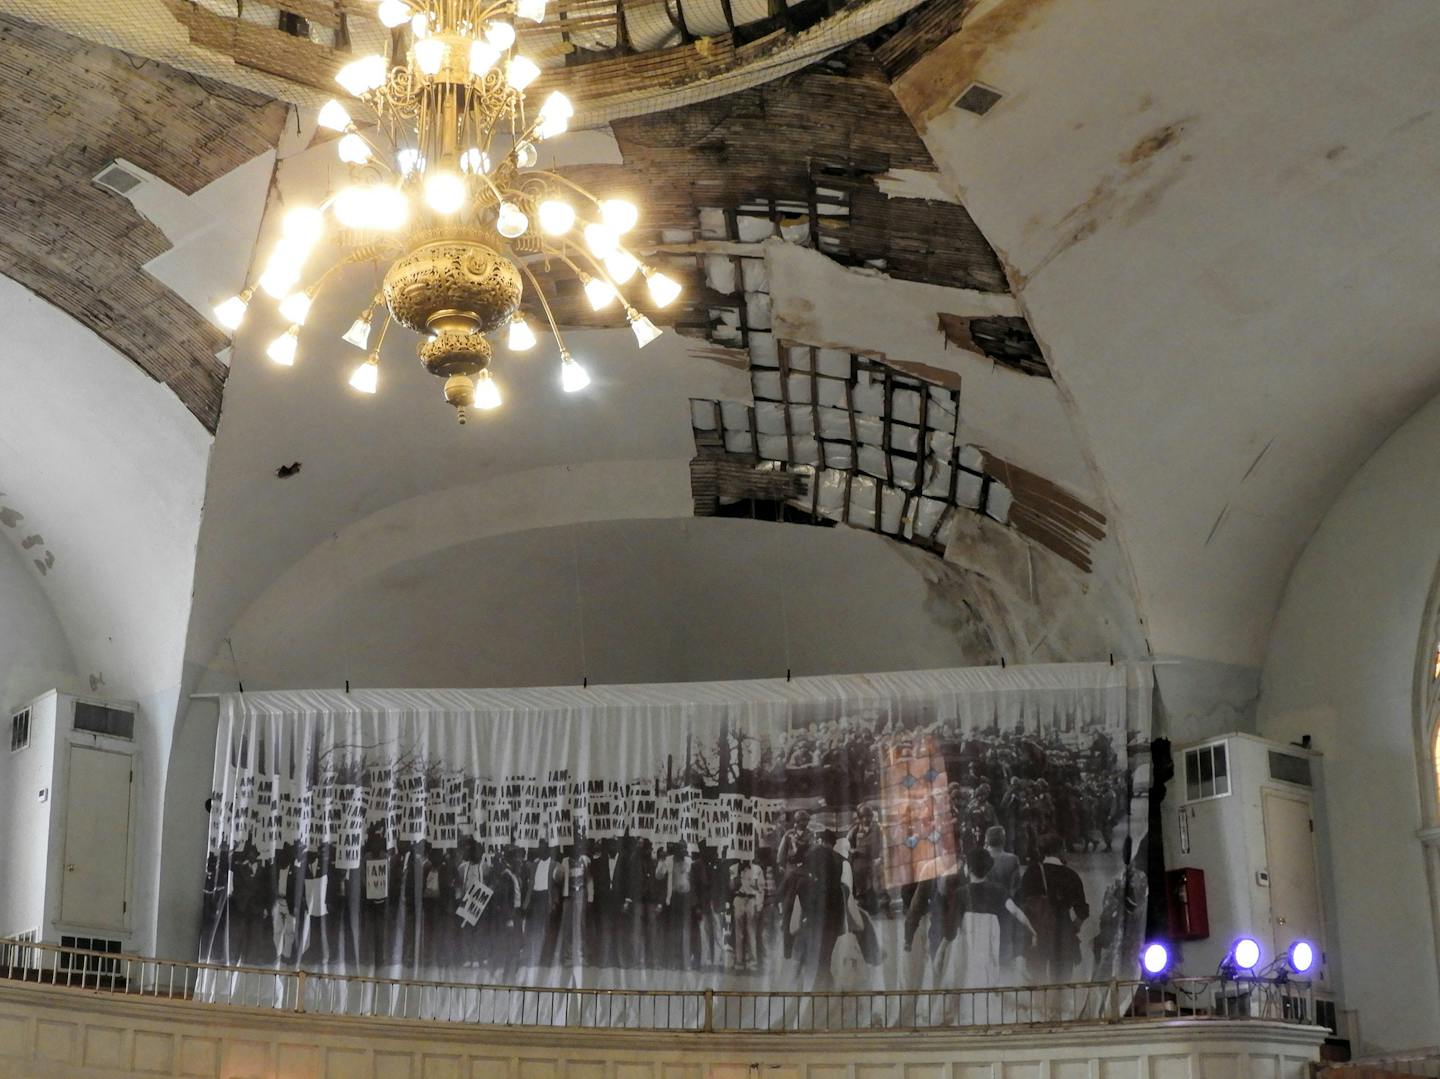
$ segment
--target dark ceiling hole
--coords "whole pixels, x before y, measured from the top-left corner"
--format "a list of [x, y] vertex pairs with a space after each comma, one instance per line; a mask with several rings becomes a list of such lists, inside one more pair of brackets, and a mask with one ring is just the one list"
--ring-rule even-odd
[[960, 96], [956, 102], [956, 106], [977, 115], [984, 115], [1004, 96], [998, 91], [978, 83], [972, 83]]
[[299, 473], [302, 467], [302, 463], [297, 461], [287, 465], [283, 465], [276, 469], [275, 474], [277, 477], [282, 479], [289, 478]]

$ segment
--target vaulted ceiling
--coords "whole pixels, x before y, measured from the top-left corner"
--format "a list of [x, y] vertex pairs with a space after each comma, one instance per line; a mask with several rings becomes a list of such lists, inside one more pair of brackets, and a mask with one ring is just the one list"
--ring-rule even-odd
[[[45, 23], [0, 20], [1, 173], [15, 198], [0, 210], [0, 270], [99, 335], [219, 437], [209, 455], [203, 526], [196, 505], [182, 546], [199, 544], [186, 651], [196, 666], [312, 607], [325, 588], [352, 588], [504, 534], [586, 521], [745, 514], [882, 531], [970, 573], [957, 604], [1020, 611], [992, 645], [1025, 660], [1153, 651], [1255, 667], [1294, 557], [1347, 476], [1408, 413], [1440, 389], [1440, 266], [1420, 224], [1437, 216], [1440, 122], [1433, 110], [1440, 17], [1418, 0], [1361, 10], [1342, 0], [1284, 0], [1261, 13], [1237, 0], [1068, 6], [1032, 0], [700, 5], [562, 3], [573, 24], [545, 40], [552, 83], [569, 85], [593, 127], [556, 147], [557, 161], [596, 189], [630, 192], [643, 207], [645, 244], [691, 286], [669, 336], [637, 355], [626, 331], [547, 278], [547, 294], [590, 358], [597, 385], [587, 402], [560, 398], [538, 360], [496, 369], [508, 392], [504, 411], [459, 432], [403, 339], [387, 342], [380, 397], [361, 402], [343, 389], [354, 354], [335, 339], [374, 286], [347, 278], [317, 303], [295, 371], [270, 368], [262, 352], [277, 323], [259, 313], [228, 346], [180, 275], [152, 272], [174, 238], [133, 204], [90, 183], [107, 162], [121, 157], [189, 196], [267, 154], [277, 158], [269, 206], [318, 198], [336, 182], [332, 148], [313, 138], [312, 106], [344, 48], [334, 31], [368, 34], [362, 5], [307, 2], [318, 40], [298, 40], [220, 5], [141, 0], [108, 6], [34, 0], [0, 5]], [[933, 422], [903, 416], [912, 390], [937, 410], [958, 391], [958, 426], [938, 450]], [[275, 227], [236, 210], [224, 249], [247, 259]], [[1000, 95], [977, 113], [955, 103], [976, 82]], [[0, 469], [27, 467], [45, 455], [33, 445]], [[274, 469], [297, 460], [304, 470], [281, 482]], [[30, 518], [45, 516], [38, 484]]]

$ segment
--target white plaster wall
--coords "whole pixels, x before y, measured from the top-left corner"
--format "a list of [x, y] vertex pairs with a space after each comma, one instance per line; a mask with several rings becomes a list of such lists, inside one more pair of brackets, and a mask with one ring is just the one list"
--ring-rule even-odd
[[[56, 751], [56, 697], [52, 692], [36, 700], [31, 707], [31, 738], [29, 747], [18, 752], [10, 752], [8, 721], [3, 729], [7, 740], [0, 747], [0, 936], [36, 931], [38, 939], [56, 940], [45, 921], [47, 884]], [[42, 801], [38, 795], [43, 789], [53, 795]]]
[[26, 556], [8, 543], [0, 542], [0, 719], [5, 720], [4, 733], [8, 739], [8, 717], [13, 709], [48, 689], [70, 687], [76, 678], [75, 665], [68, 640], [53, 607], [39, 584], [38, 574]]
[[1432, 1044], [1440, 1024], [1440, 989], [1421, 844], [1414, 834], [1421, 823], [1412, 691], [1425, 607], [1440, 551], [1440, 398], [1418, 411], [1357, 471], [1319, 525], [1289, 579], [1274, 627], [1263, 671], [1258, 724], [1261, 735], [1288, 742], [1308, 733], [1326, 757], [1328, 843], [1333, 853], [1338, 945], [1343, 950], [1347, 1005], [1358, 1010], [1365, 1046], [1382, 1050]]

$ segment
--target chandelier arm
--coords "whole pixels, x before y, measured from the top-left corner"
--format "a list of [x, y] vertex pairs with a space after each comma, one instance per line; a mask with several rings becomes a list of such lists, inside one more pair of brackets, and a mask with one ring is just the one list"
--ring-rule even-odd
[[569, 187], [583, 196], [598, 207], [601, 201], [592, 193], [577, 183], [559, 174], [549, 170], [535, 169], [524, 170], [523, 175], [529, 175], [533, 174], [555, 180]]
[[[624, 295], [620, 288], [609, 275], [602, 263], [586, 250], [577, 248], [582, 256], [589, 261], [598, 276], [608, 284], [625, 307], [629, 308], [633, 306]], [[583, 272], [567, 257], [562, 253], [558, 256], [574, 269], [578, 275]]]
[[517, 259], [515, 262], [530, 281], [539, 298], [552, 333], [556, 340], [562, 355], [568, 354], [548, 301], [538, 280], [525, 262]]

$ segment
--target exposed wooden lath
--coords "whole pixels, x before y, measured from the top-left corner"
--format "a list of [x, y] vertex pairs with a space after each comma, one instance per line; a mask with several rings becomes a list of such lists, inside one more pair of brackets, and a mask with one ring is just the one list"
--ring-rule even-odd
[[0, 186], [0, 272], [67, 312], [170, 388], [210, 431], [218, 421], [226, 368], [214, 355], [228, 343], [224, 335], [140, 267], [170, 247], [164, 235], [123, 198], [93, 185], [92, 178], [113, 159], [125, 158], [188, 194], [276, 145], [286, 108], [253, 93], [209, 84], [206, 80], [10, 17], [0, 18]]
[[1105, 538], [1106, 516], [1082, 502], [1050, 480], [1008, 462], [987, 451], [983, 453], [984, 470], [1007, 485], [1013, 496], [1009, 517], [1010, 524], [1018, 531], [1053, 551], [1086, 572], [1091, 569], [1090, 551], [1093, 544]]

